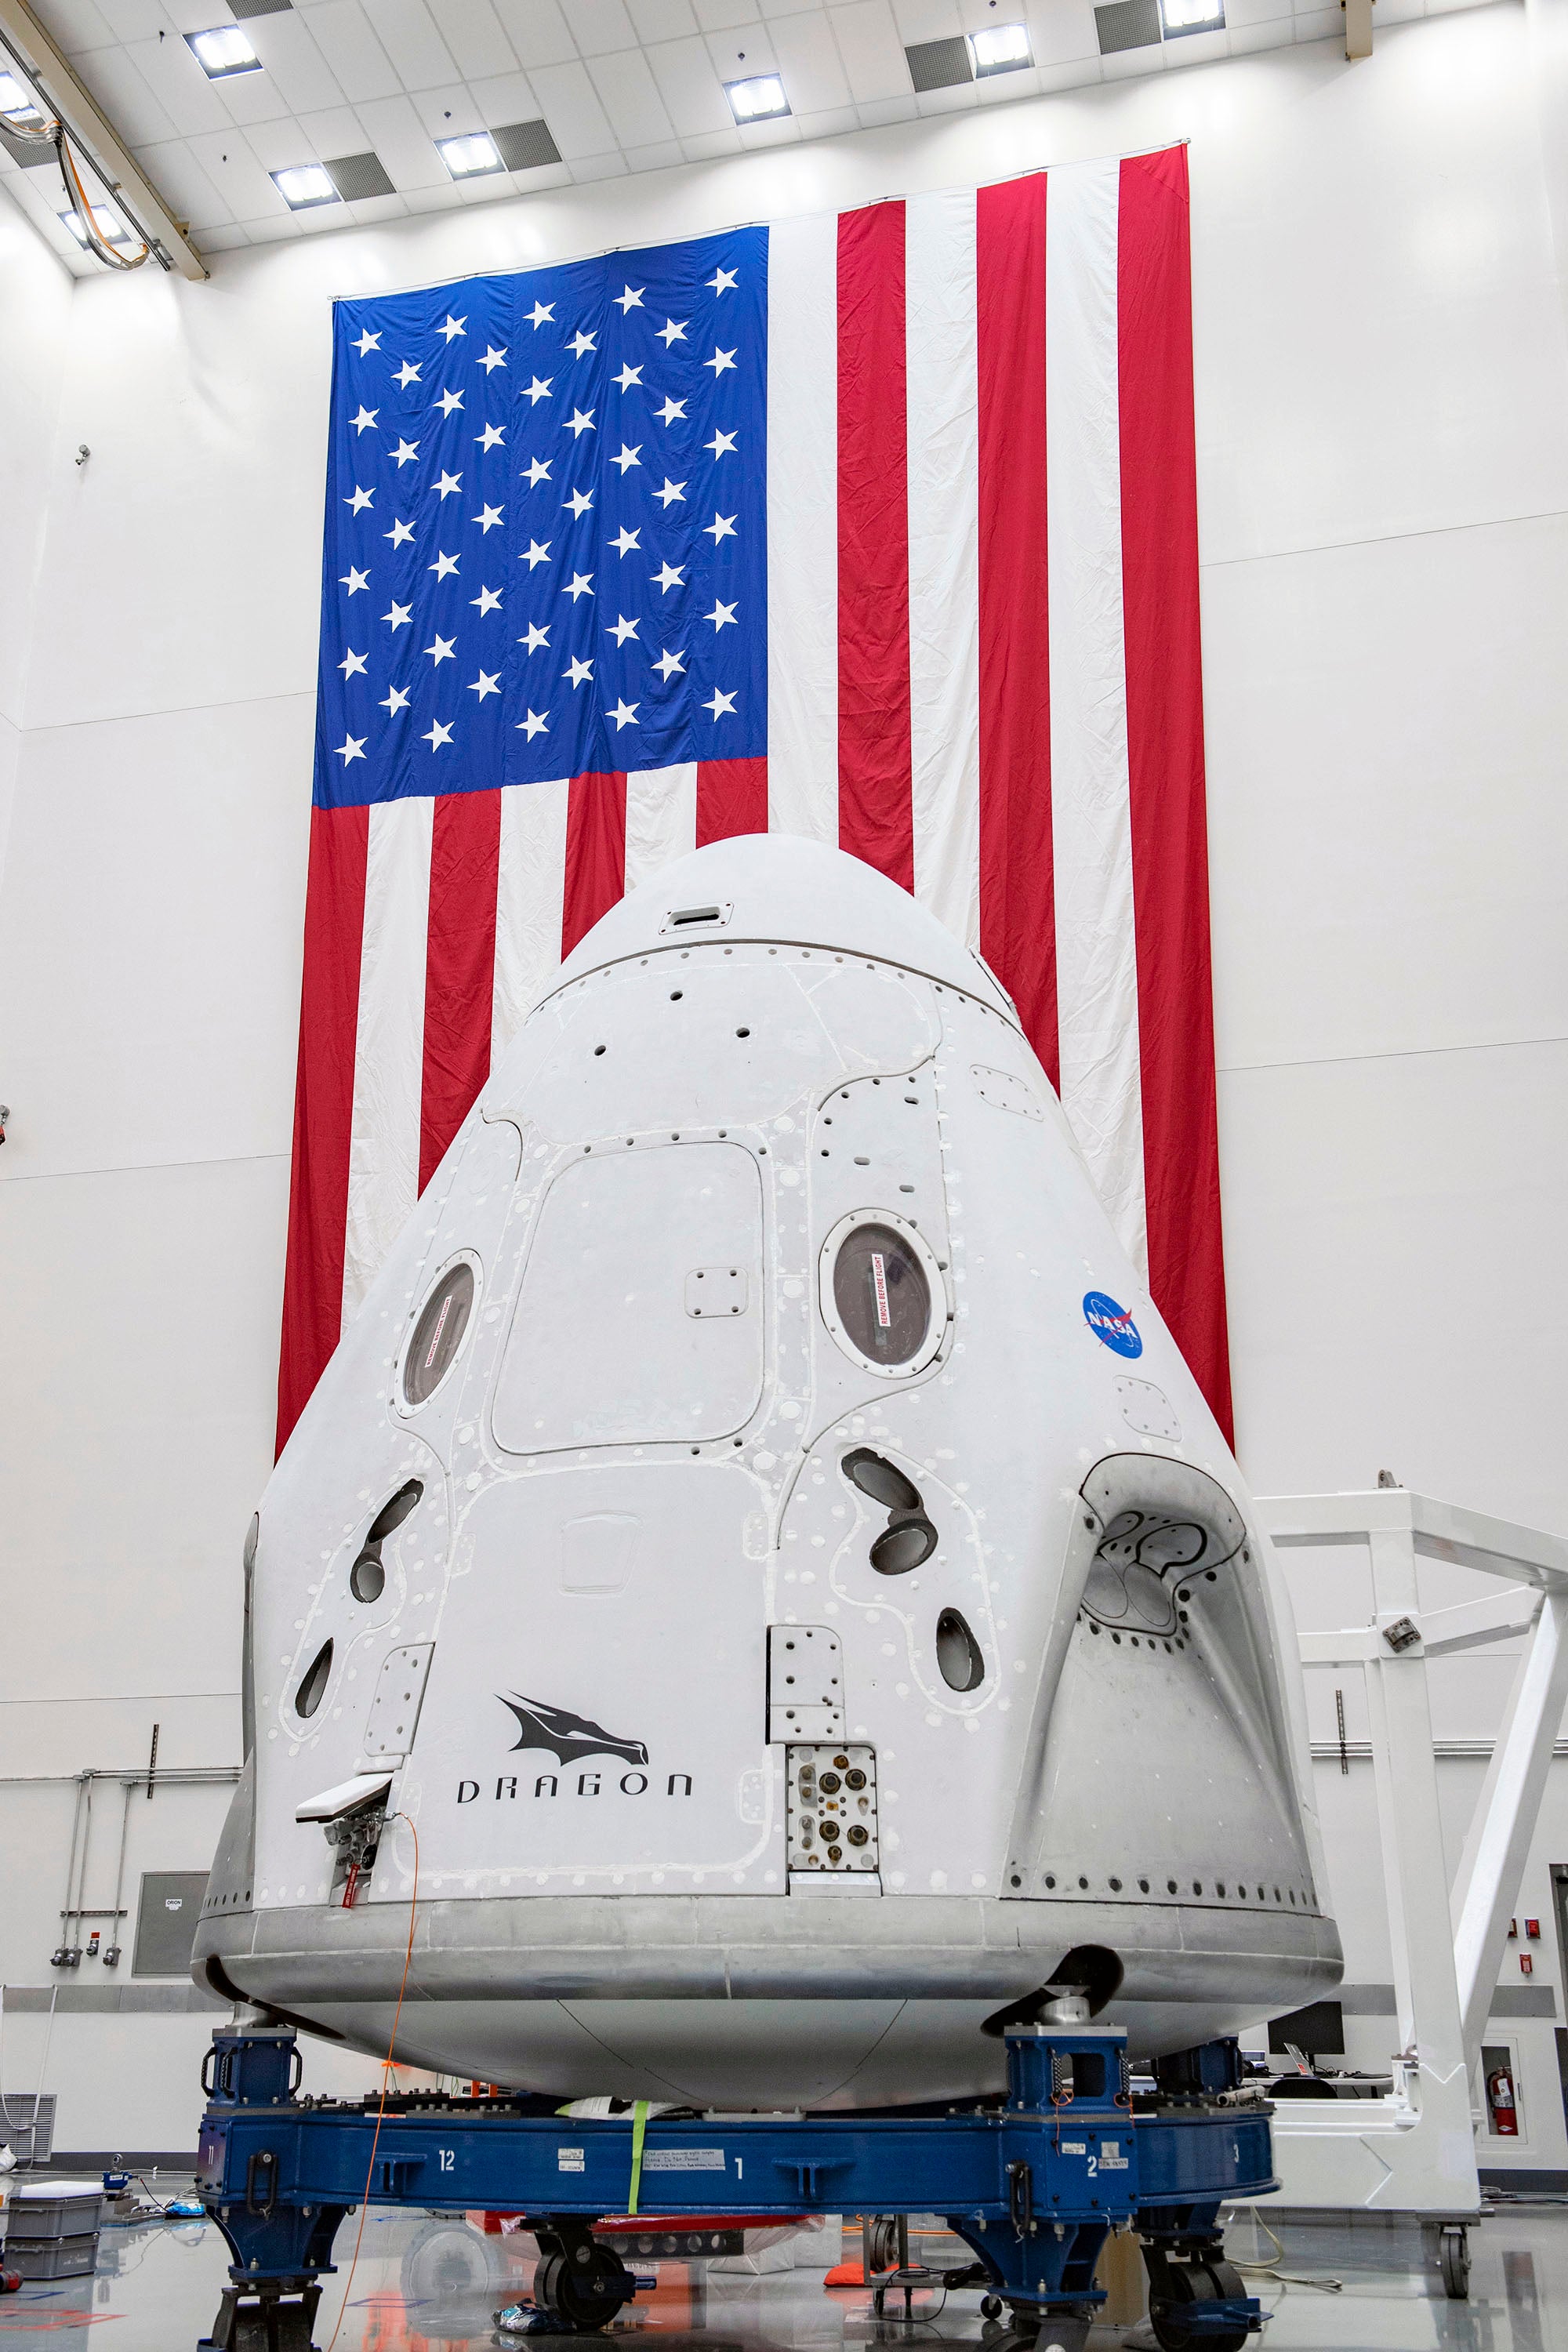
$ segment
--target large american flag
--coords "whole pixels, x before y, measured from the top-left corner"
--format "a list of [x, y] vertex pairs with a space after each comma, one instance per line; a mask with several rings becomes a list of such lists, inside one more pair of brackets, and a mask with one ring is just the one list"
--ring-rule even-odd
[[280, 1444], [494, 1062], [570, 949], [618, 897], [696, 845], [768, 827], [836, 842], [909, 888], [1000, 975], [1062, 1100], [1111, 1217], [1226, 1428], [1229, 1402], [1216, 1144], [1205, 816], [1185, 149], [1177, 149], [336, 307], [315, 777], [279, 1404]]

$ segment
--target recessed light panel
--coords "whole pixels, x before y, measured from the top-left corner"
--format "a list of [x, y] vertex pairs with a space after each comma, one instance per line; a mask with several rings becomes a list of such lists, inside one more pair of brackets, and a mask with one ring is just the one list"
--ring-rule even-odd
[[1161, 0], [1161, 15], [1163, 34], [1167, 38], [1206, 30], [1223, 29], [1226, 22], [1223, 0]]
[[1033, 64], [1032, 49], [1026, 26], [1023, 23], [989, 26], [969, 36], [976, 76], [982, 78], [994, 74], [1023, 68]]
[[766, 74], [725, 85], [735, 121], [741, 124], [788, 115], [791, 110], [782, 81], [776, 74]]
[[500, 173], [505, 167], [495, 142], [487, 131], [437, 142], [437, 151], [454, 180]]
[[11, 129], [25, 133], [39, 132], [44, 127], [46, 119], [34, 100], [16, 76], [8, 71], [0, 70], [0, 121]]
[[[119, 216], [103, 205], [93, 205], [92, 210], [93, 226], [100, 238], [106, 244], [117, 246], [132, 242], [132, 231]], [[60, 212], [59, 219], [77, 243], [85, 249], [88, 244], [87, 236], [77, 213], [73, 209]]]
[[184, 37], [206, 76], [215, 79], [260, 69], [260, 62], [248, 39], [237, 25], [226, 25]]
[[339, 202], [338, 193], [324, 167], [317, 162], [276, 172], [270, 174], [280, 194], [290, 209], [302, 209], [323, 204]]

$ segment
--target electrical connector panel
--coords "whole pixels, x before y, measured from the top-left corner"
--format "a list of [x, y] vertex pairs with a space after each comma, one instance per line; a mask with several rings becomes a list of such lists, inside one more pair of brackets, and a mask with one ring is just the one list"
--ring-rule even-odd
[[787, 1750], [787, 1864], [791, 1873], [877, 1873], [879, 1867], [875, 1749], [868, 1744], [792, 1744]]

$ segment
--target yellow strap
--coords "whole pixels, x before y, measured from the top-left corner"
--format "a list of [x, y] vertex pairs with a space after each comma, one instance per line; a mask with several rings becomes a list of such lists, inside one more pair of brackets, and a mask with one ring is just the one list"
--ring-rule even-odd
[[637, 2215], [644, 2143], [649, 2103], [641, 2099], [634, 2102], [633, 2116], [631, 2177], [627, 2209], [628, 2216]]

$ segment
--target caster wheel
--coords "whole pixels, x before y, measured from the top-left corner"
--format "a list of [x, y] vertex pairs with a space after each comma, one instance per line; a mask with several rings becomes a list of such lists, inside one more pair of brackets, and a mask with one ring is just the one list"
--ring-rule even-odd
[[983, 2317], [988, 2320], [996, 2320], [1000, 2318], [1005, 2308], [1002, 2299], [993, 2294], [986, 2294], [981, 2299], [980, 2311]]
[[1245, 2326], [1219, 2330], [1191, 2325], [1199, 2305], [1215, 2301], [1225, 2301], [1246, 2294], [1239, 2274], [1229, 2264], [1217, 2261], [1204, 2265], [1172, 2265], [1164, 2274], [1168, 2292], [1158, 2300], [1151, 2299], [1150, 2324], [1162, 2352], [1190, 2352], [1200, 2345], [1203, 2352], [1242, 2352], [1250, 2333]]
[[573, 2332], [593, 2332], [606, 2326], [628, 2299], [632, 2283], [617, 2264], [595, 2263], [585, 2266], [575, 2265], [565, 2252], [545, 2254], [537, 2267], [533, 2284], [535, 2306]]
[[1467, 2231], [1461, 2226], [1443, 2230], [1439, 2242], [1439, 2263], [1446, 2297], [1451, 2300], [1466, 2300], [1469, 2294], [1470, 2259]]

